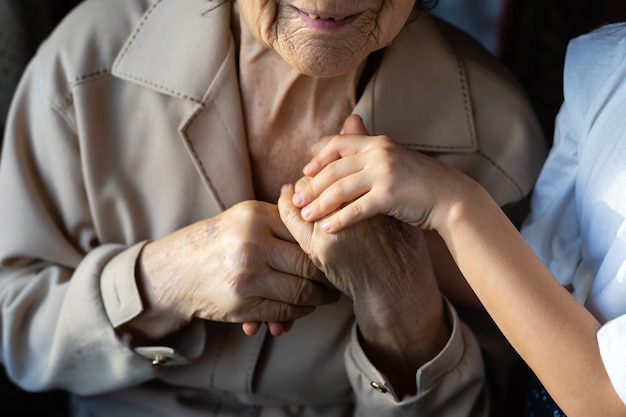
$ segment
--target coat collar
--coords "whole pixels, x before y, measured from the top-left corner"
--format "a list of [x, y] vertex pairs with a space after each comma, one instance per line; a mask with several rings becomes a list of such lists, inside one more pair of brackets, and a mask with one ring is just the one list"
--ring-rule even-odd
[[230, 26], [231, 5], [227, 3], [215, 8], [219, 1], [195, 0], [156, 0], [151, 9], [146, 12], [142, 20], [114, 62], [113, 75], [140, 85], [183, 100], [181, 105], [172, 107], [170, 117], [180, 117], [179, 133], [200, 175], [212, 194], [216, 204], [222, 210], [244, 200], [253, 199], [252, 179], [239, 91], [236, 63], [236, 49]]
[[438, 29], [433, 19], [426, 14], [421, 14], [416, 20], [406, 25], [386, 51], [380, 67], [367, 87], [354, 112], [362, 116], [371, 134], [384, 134], [417, 150], [437, 152], [471, 152], [477, 149], [474, 117], [464, 62], [456, 54]]
[[210, 10], [217, 3], [205, 0], [157, 0], [144, 15], [141, 21], [129, 38], [113, 64], [113, 74], [132, 82], [163, 93], [198, 102], [202, 102], [232, 49], [232, 38], [230, 34], [230, 6], [226, 4]]
[[[181, 116], [179, 129], [196, 167], [222, 209], [243, 200], [254, 198], [236, 70], [236, 49], [230, 26], [231, 5], [225, 4], [208, 12], [216, 3], [203, 0], [155, 0], [118, 55], [113, 66], [113, 74], [134, 83], [186, 101], [190, 104]], [[424, 14], [405, 26], [393, 43], [388, 47], [378, 70], [366, 88], [354, 111], [362, 116], [371, 134], [386, 134], [416, 150], [439, 152], [471, 152], [476, 150], [474, 120], [464, 64], [455, 54], [430, 16]], [[208, 131], [213, 140], [206, 140]]]
[[[363, 117], [371, 134], [385, 134], [418, 150], [444, 152], [471, 152], [476, 150], [476, 136], [472, 106], [465, 65], [438, 29], [432, 17], [423, 13], [405, 27], [386, 51], [380, 67], [367, 87], [354, 111]], [[230, 28], [230, 6], [224, 5], [206, 13], [216, 3], [203, 0], [157, 0], [114, 63], [114, 74], [168, 94], [199, 102], [205, 100], [228, 56], [234, 52]]]

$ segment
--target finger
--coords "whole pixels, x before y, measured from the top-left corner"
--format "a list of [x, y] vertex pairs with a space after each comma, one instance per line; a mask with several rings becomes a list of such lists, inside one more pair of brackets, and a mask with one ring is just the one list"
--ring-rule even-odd
[[[303, 177], [296, 182], [294, 189], [295, 193], [292, 200], [297, 207], [304, 207], [320, 196], [325, 190], [340, 180], [354, 175], [362, 171], [364, 167], [365, 160], [357, 155], [348, 158], [344, 158], [331, 162], [313, 177]], [[361, 185], [358, 182], [352, 183], [348, 182], [349, 185]], [[347, 183], [343, 183], [339, 186], [345, 186]], [[337, 204], [334, 208], [338, 207]]]
[[[316, 143], [312, 149], [313, 157], [311, 161], [302, 169], [305, 176], [315, 176], [329, 163], [336, 160], [358, 152], [362, 149], [360, 142], [346, 142], [345, 139], [353, 135], [360, 136], [371, 136], [366, 128], [362, 119], [359, 115], [353, 114], [348, 116], [344, 122], [342, 134], [338, 135], [325, 137]], [[337, 145], [339, 141], [341, 146]]]
[[242, 329], [244, 333], [248, 336], [253, 336], [257, 334], [261, 327], [262, 323], [263, 322], [253, 321], [248, 321], [250, 322], [246, 322], [242, 323]]
[[353, 154], [354, 152], [342, 142], [343, 147], [339, 146], [338, 142], [344, 138], [340, 135], [336, 135], [325, 139], [323, 146], [318, 146], [314, 155], [310, 161], [303, 167], [303, 174], [309, 177], [313, 177], [319, 173], [326, 165], [343, 157], [349, 154]]
[[291, 327], [291, 325], [287, 326], [287, 322], [293, 324], [294, 320], [289, 320], [291, 321], [283, 322], [268, 322], [267, 324], [270, 332], [273, 336], [277, 337], [288, 332]]
[[315, 194], [314, 190], [312, 188], [311, 181], [313, 177], [304, 176], [299, 179], [294, 185], [294, 194], [292, 198], [292, 203], [297, 207], [301, 208], [308, 204], [314, 198]]
[[305, 251], [309, 247], [313, 232], [314, 225], [301, 218], [300, 209], [293, 204], [292, 201], [294, 193], [294, 186], [291, 184], [286, 184], [281, 189], [281, 193], [278, 200], [278, 210], [281, 219], [291, 234]]
[[348, 116], [344, 122], [343, 129], [343, 133], [347, 135], [370, 135], [367, 129], [364, 124], [363, 120], [360, 115], [354, 114]]
[[[333, 303], [337, 301], [339, 297], [338, 291], [334, 288], [323, 285], [311, 279], [307, 279], [275, 271], [272, 271], [256, 278], [257, 283], [254, 287], [245, 289], [239, 295], [243, 298], [258, 298], [292, 305], [297, 307], [316, 306]], [[316, 275], [315, 279], [319, 279]]]
[[[326, 170], [325, 168], [311, 183], [317, 183], [318, 179], [321, 184], [329, 184], [319, 194], [316, 198], [312, 199], [311, 202], [301, 209], [301, 216], [308, 221], [315, 221], [333, 212], [344, 205], [350, 203], [371, 191], [371, 183], [362, 171], [333, 180], [334, 175], [325, 176]], [[312, 186], [317, 189], [317, 184]]]
[[376, 202], [367, 194], [346, 205], [333, 214], [328, 216], [321, 221], [321, 229], [328, 233], [336, 233], [349, 227], [367, 218], [373, 217], [374, 215], [379, 214], [380, 209], [378, 207]]
[[310, 154], [312, 158], [313, 157], [317, 154], [318, 154], [321, 149], [325, 147], [328, 143], [334, 136], [335, 135], [330, 135], [332, 136], [327, 136], [323, 137], [312, 145], [310, 150]]
[[267, 244], [262, 247], [264, 251], [263, 255], [267, 263], [273, 270], [309, 279], [315, 278], [319, 271], [312, 261], [297, 243], [288, 242], [278, 239], [270, 239]]
[[288, 242], [297, 243], [281, 219], [276, 205], [272, 205], [268, 204], [267, 211], [267, 215], [269, 219], [269, 226], [271, 231], [273, 235], [282, 240]]
[[[263, 323], [267, 323], [269, 328], [269, 323], [283, 323], [299, 319], [315, 311], [316, 306], [295, 306], [290, 304], [272, 300], [264, 300], [254, 308], [249, 310], [238, 319], [234, 317], [233, 321], [238, 322], [242, 322], [242, 328], [247, 335], [253, 335], [257, 333], [248, 334], [247, 332], [259, 331]], [[279, 329], [276, 325], [272, 325], [275, 332]]]

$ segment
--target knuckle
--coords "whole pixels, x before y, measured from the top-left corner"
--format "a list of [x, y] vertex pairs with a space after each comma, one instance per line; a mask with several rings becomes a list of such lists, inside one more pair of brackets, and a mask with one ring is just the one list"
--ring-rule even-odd
[[[356, 219], [360, 219], [363, 214], [363, 210], [362, 206], [358, 202], [354, 202], [354, 203], [347, 206], [347, 208], [350, 212], [351, 216]], [[340, 221], [342, 221], [341, 218]]]
[[299, 305], [306, 305], [310, 297], [310, 293], [311, 291], [309, 282], [305, 280], [300, 280], [299, 285], [293, 287], [290, 295], [290, 299], [292, 304]]
[[258, 253], [258, 245], [250, 241], [243, 240], [234, 243], [231, 250], [228, 253], [226, 260], [229, 264], [229, 267], [236, 271], [247, 270], [257, 263]]
[[330, 177], [335, 177], [337, 174], [339, 167], [338, 161], [332, 161], [324, 168], [325, 174], [326, 174]]
[[232, 293], [239, 298], [246, 298], [250, 294], [251, 288], [255, 280], [255, 276], [250, 273], [242, 272], [233, 276], [229, 281], [229, 288]]
[[303, 252], [300, 252], [297, 257], [296, 264], [296, 270], [298, 271], [298, 275], [308, 279], [312, 278], [319, 272], [307, 254]]

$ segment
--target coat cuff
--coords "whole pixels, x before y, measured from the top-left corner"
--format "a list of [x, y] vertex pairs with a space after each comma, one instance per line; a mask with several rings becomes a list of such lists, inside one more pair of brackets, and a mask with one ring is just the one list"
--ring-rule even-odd
[[100, 287], [103, 301], [106, 313], [110, 321], [114, 328], [118, 328], [139, 315], [143, 310], [143, 306], [136, 280], [135, 273], [136, 261], [141, 251], [147, 242], [140, 242], [120, 253], [109, 261], [103, 269], [100, 280]]
[[[135, 274], [137, 259], [142, 249], [149, 242], [143, 241], [119, 253], [107, 263], [102, 272], [100, 286], [103, 301], [106, 313], [113, 327], [117, 329], [139, 315], [144, 309]], [[166, 345], [140, 346], [134, 348], [135, 352], [148, 360], [155, 366], [187, 365], [200, 356], [204, 347], [206, 336], [205, 328], [200, 320], [192, 320], [192, 322], [173, 337], [168, 337]]]
[[352, 329], [351, 340], [345, 354], [348, 375], [357, 396], [357, 407], [371, 410], [374, 415], [402, 415], [407, 412], [418, 412], [428, 416], [463, 415], [488, 415], [488, 401], [486, 390], [484, 366], [478, 343], [467, 327], [460, 320], [452, 305], [445, 299], [446, 308], [452, 331], [450, 338], [438, 355], [418, 369], [416, 376], [417, 394], [398, 399], [389, 380], [372, 365], [359, 344], [356, 326]]

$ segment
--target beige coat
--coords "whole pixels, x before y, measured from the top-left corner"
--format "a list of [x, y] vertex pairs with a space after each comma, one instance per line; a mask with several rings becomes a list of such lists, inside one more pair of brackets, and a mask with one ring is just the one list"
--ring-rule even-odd
[[[168, 343], [132, 350], [114, 329], [140, 312], [142, 307], [134, 280], [134, 261], [142, 243], [218, 213], [240, 201], [254, 198], [237, 80], [236, 51], [229, 27], [229, 5], [205, 12], [214, 3], [203, 0], [89, 0], [80, 5], [42, 47], [25, 74], [10, 113], [0, 169], [0, 289], [1, 323], [0, 360], [17, 383], [30, 390], [62, 388], [75, 393], [76, 415], [121, 416], [347, 416], [355, 411], [362, 416], [449, 416], [486, 415], [485, 377], [478, 343], [450, 305], [453, 334], [444, 352], [417, 372], [418, 395], [400, 402], [392, 394], [375, 391], [369, 383], [385, 379], [364, 356], [355, 337], [350, 302], [346, 298], [299, 321], [289, 335], [245, 337], [238, 325], [197, 321]], [[522, 94], [483, 52], [454, 31], [442, 30], [425, 14], [402, 30], [355, 108], [373, 134], [384, 134], [457, 166], [480, 181], [502, 205], [520, 200], [529, 193], [545, 156], [545, 147], [538, 124]], [[150, 364], [158, 354], [168, 359], [164, 367]]]

